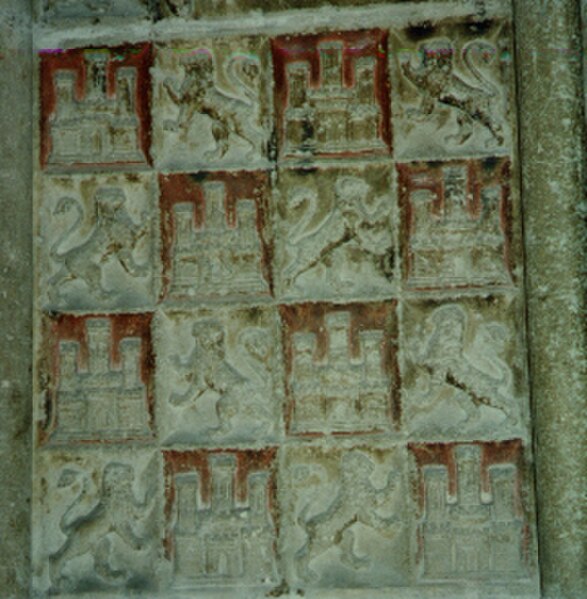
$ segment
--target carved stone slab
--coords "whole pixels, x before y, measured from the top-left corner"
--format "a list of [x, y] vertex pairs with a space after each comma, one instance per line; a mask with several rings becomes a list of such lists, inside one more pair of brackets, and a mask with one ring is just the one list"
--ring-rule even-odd
[[269, 51], [267, 39], [257, 37], [218, 40], [198, 40], [197, 45], [162, 45], [157, 48], [154, 75], [154, 154], [158, 165], [176, 170], [186, 170], [204, 167], [238, 167], [265, 166], [268, 162], [268, 144], [271, 131], [269, 97]]
[[62, 51], [44, 51], [40, 53], [41, 83], [41, 130], [40, 161], [43, 168], [66, 168], [106, 165], [112, 166], [147, 165], [150, 161], [149, 155], [150, 139], [150, 85], [151, 45], [146, 43], [112, 48], [85, 48]]
[[264, 171], [250, 172], [241, 171], [188, 174], [161, 175], [159, 180], [161, 193], [160, 199], [163, 264], [163, 296], [171, 301], [190, 303], [204, 299], [263, 297], [269, 296], [272, 286], [271, 263], [271, 237], [268, 220], [269, 200], [268, 176]]
[[275, 81], [275, 105], [280, 156], [306, 158], [314, 156], [349, 156], [365, 154], [384, 154], [390, 151], [389, 87], [387, 69], [387, 33], [380, 30], [354, 32], [330, 33], [280, 37], [272, 40]]
[[160, 313], [156, 321], [155, 338], [157, 361], [157, 392], [160, 438], [167, 443], [176, 442], [206, 444], [245, 441], [273, 440], [281, 429], [283, 406], [283, 379], [281, 345], [278, 316], [274, 309], [257, 307], [248, 309], [222, 309], [217, 307], [192, 312]]
[[238, 587], [241, 594], [247, 588], [275, 586], [278, 579], [276, 548], [276, 532], [279, 525], [275, 499], [275, 449], [270, 448], [258, 451], [253, 450], [207, 451], [164, 451], [166, 508], [165, 556], [171, 565], [171, 585], [177, 588]]
[[98, 175], [53, 176], [44, 178], [39, 218], [41, 235], [40, 252], [40, 300], [45, 308], [61, 310], [128, 308], [147, 308], [153, 305], [155, 297], [156, 227], [155, 191], [151, 176], [138, 174]]
[[449, 302], [434, 301], [405, 303], [403, 307], [403, 325], [402, 329], [404, 365], [403, 372], [403, 424], [409, 433], [420, 438], [506, 438], [519, 435], [526, 429], [527, 407], [526, 368], [522, 350], [522, 322], [516, 303], [510, 299], [491, 297]]
[[49, 452], [37, 455], [35, 485], [38, 504], [33, 529], [33, 585], [36, 596], [87, 592], [95, 595], [105, 592], [113, 596], [130, 592], [147, 593], [157, 588], [157, 566], [161, 552], [161, 536], [162, 504], [159, 490], [161, 486], [159, 457], [150, 451], [117, 451], [82, 453]]
[[406, 508], [405, 453], [401, 448], [386, 449], [363, 446], [324, 449], [320, 447], [308, 446], [286, 448], [280, 476], [280, 495], [282, 503], [283, 533], [280, 545], [286, 567], [287, 579], [291, 589], [325, 587], [336, 588], [402, 586], [409, 578], [409, 547]]
[[153, 397], [153, 361], [150, 326], [151, 314], [125, 314], [78, 316], [61, 314], [45, 318], [40, 360], [44, 385], [42, 401], [45, 419], [38, 432], [39, 441], [53, 444], [99, 442], [121, 442], [151, 438], [154, 414]]
[[283, 170], [279, 171], [276, 225], [276, 259], [277, 295], [282, 298], [324, 299], [389, 297], [394, 290], [396, 208], [391, 185], [391, 173], [387, 167], [373, 166], [353, 169], [321, 169], [315, 173], [302, 170]]
[[415, 444], [410, 447], [415, 469], [414, 478], [419, 515], [417, 530], [418, 545], [417, 564], [418, 579], [423, 582], [458, 580], [491, 580], [495, 585], [506, 584], [511, 585], [512, 581], [528, 579], [533, 568], [533, 560], [530, 556], [533, 545], [533, 531], [528, 519], [527, 488], [528, 484], [521, 441], [517, 440], [470, 444], [440, 443]]
[[491, 158], [483, 160], [398, 164], [403, 237], [402, 241], [404, 278], [409, 288], [420, 290], [451, 287], [511, 286], [514, 257], [512, 249], [512, 211], [510, 201], [510, 163], [508, 159]]
[[399, 406], [396, 391], [399, 384], [399, 376], [396, 364], [396, 335], [395, 302], [377, 304], [304, 304], [281, 306], [280, 310], [283, 323], [287, 397], [286, 424], [288, 432], [294, 435], [351, 434], [390, 431], [399, 415]]
[[400, 31], [393, 31], [390, 38], [395, 156], [402, 159], [445, 159], [451, 156], [481, 156], [510, 153], [512, 147], [513, 95], [513, 56], [510, 25], [506, 22], [498, 20], [467, 21], [419, 24]]

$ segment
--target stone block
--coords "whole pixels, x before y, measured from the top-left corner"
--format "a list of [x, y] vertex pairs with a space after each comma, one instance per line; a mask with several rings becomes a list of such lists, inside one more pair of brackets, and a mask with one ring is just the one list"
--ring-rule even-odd
[[161, 525], [163, 508], [160, 458], [156, 453], [146, 450], [119, 450], [80, 452], [50, 451], [37, 454], [35, 488], [38, 504], [34, 518], [33, 567], [33, 596], [93, 594], [107, 593], [111, 596], [154, 593], [158, 586], [157, 578], [162, 549], [160, 540], [163, 532]]
[[279, 516], [275, 500], [275, 448], [261, 450], [187, 451], [168, 450], [164, 452], [166, 506], [165, 555], [170, 564], [170, 585], [176, 589], [199, 589], [198, 593], [212, 592], [219, 587], [227, 593], [237, 592], [243, 596], [252, 596], [253, 589], [275, 586], [278, 580], [277, 556], [275, 550]]
[[513, 93], [513, 46], [510, 23], [499, 19], [470, 19], [428, 21], [400, 30], [393, 30], [390, 36], [390, 63], [392, 82], [392, 106], [394, 129], [395, 156], [403, 160], [445, 159], [449, 157], [508, 155], [513, 149], [513, 127], [515, 107]]
[[208, 445], [276, 439], [282, 430], [283, 396], [283, 376], [280, 329], [276, 311], [272, 308], [223, 308], [216, 307], [188, 312], [158, 313], [155, 329], [155, 348], [157, 359], [157, 383], [158, 429], [161, 440], [166, 443], [192, 443]]
[[390, 169], [385, 166], [358, 166], [354, 168], [321, 168], [315, 171], [281, 169], [278, 174], [275, 235], [277, 294], [280, 299], [295, 299], [338, 300], [342, 298], [364, 298], [368, 300], [391, 296], [397, 289], [394, 283], [397, 230], [396, 203], [393, 195]]
[[501, 442], [473, 443], [431, 443], [413, 444], [409, 447], [412, 458], [412, 477], [419, 515], [417, 530], [417, 575], [420, 582], [434, 582], [462, 580], [491, 582], [496, 587], [502, 586], [517, 594], [513, 583], [527, 581], [535, 574], [532, 552], [535, 534], [528, 516], [528, 478], [521, 440], [515, 439]]
[[272, 289], [271, 258], [272, 239], [270, 229], [270, 200], [267, 173], [240, 171], [160, 175], [160, 189], [161, 229], [163, 264], [163, 297], [171, 303], [193, 304], [202, 300], [267, 299]]
[[59, 176], [43, 178], [39, 214], [40, 240], [39, 271], [40, 301], [45, 309], [59, 310], [151, 308], [154, 304], [158, 277], [156, 194], [152, 177], [144, 173]]
[[40, 0], [41, 14], [47, 21], [67, 21], [83, 19], [122, 18], [145, 18], [150, 16], [150, 0]]
[[464, 299], [457, 301], [430, 300], [406, 302], [403, 306], [401, 339], [403, 351], [402, 388], [402, 416], [404, 427], [412, 438], [465, 439], [469, 438], [504, 439], [522, 434], [527, 430], [527, 378], [523, 347], [522, 322], [518, 304], [513, 298], [490, 296], [484, 298]]
[[264, 37], [242, 37], [231, 39], [202, 39], [190, 45], [169, 44], [157, 46], [154, 73], [154, 154], [157, 165], [166, 169], [177, 170], [217, 167], [246, 168], [267, 166], [269, 157], [269, 144], [272, 127], [271, 122], [269, 45]]
[[511, 287], [515, 281], [513, 276], [517, 259], [517, 248], [512, 246], [512, 202], [510, 196], [510, 161], [505, 158], [489, 158], [484, 160], [420, 162], [397, 165], [402, 211], [402, 247], [404, 279], [408, 288], [415, 290], [425, 290], [446, 288]]
[[396, 360], [397, 324], [395, 313], [395, 302], [372, 304], [343, 304], [310, 303], [281, 306], [285, 358], [287, 405], [285, 416], [287, 430], [290, 435], [348, 435], [370, 433], [392, 432], [399, 419], [400, 410], [397, 395], [399, 376]]
[[46, 317], [43, 324], [44, 333], [40, 350], [41, 403], [44, 420], [38, 431], [39, 443], [66, 444], [142, 441], [152, 438], [154, 425], [153, 382], [153, 355], [150, 326], [152, 314], [122, 314], [80, 316], [62, 314]]
[[43, 169], [66, 170], [104, 166], [125, 168], [149, 165], [151, 128], [150, 88], [151, 44], [143, 44], [112, 47], [77, 48], [69, 50], [53, 49], [40, 51], [41, 108], [40, 162]]
[[[371, 444], [343, 447], [298, 446], [285, 448], [281, 466], [279, 494], [282, 508], [282, 536], [280, 543], [289, 589], [318, 589], [380, 588], [406, 584], [410, 577], [409, 530], [407, 512], [406, 451], [400, 447], [375, 447]], [[368, 596], [366, 591], [355, 596]]]
[[283, 159], [290, 158], [308, 161], [315, 157], [344, 157], [362, 155], [384, 155], [389, 153], [391, 145], [391, 125], [389, 115], [389, 82], [387, 68], [387, 33], [381, 30], [282, 36], [272, 40], [275, 81], [275, 103], [279, 156]]

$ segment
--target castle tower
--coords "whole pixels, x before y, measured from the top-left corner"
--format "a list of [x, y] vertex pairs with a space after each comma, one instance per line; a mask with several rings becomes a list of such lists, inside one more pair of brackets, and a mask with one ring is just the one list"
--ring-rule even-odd
[[123, 382], [125, 388], [135, 388], [141, 385], [140, 372], [141, 339], [137, 338], [125, 338], [120, 343], [120, 351], [122, 364]]
[[514, 465], [510, 464], [495, 466], [490, 467], [490, 476], [493, 501], [493, 513], [494, 519], [498, 522], [510, 522], [516, 518], [516, 511], [514, 494], [516, 482], [516, 469]]
[[250, 512], [250, 517], [253, 524], [264, 525], [268, 519], [268, 490], [269, 472], [255, 472], [249, 475], [248, 480], [248, 504]]
[[86, 325], [89, 353], [89, 372], [92, 374], [102, 374], [110, 372], [111, 331], [111, 324], [109, 320], [104, 318], [92, 318], [87, 320]]
[[74, 91], [75, 87], [75, 74], [70, 70], [57, 70], [54, 77], [54, 81], [56, 96], [56, 103], [57, 115], [60, 116], [68, 113], [75, 104], [76, 103]]
[[225, 206], [225, 184], [220, 181], [207, 181], [202, 184], [203, 195], [205, 204], [205, 222], [204, 224], [206, 231], [224, 231], [227, 227], [227, 222]]
[[321, 86], [333, 90], [342, 88], [343, 78], [342, 80], [343, 70], [343, 42], [339, 41], [331, 41], [318, 44], [318, 49], [320, 60]]
[[310, 332], [297, 332], [292, 335], [293, 357], [293, 370], [294, 380], [298, 381], [311, 375], [314, 368], [314, 357], [316, 338], [315, 334]]
[[173, 208], [174, 214], [175, 236], [175, 247], [176, 251], [181, 251], [190, 248], [194, 240], [194, 208], [192, 203], [188, 202], [175, 204]]
[[375, 104], [375, 61], [374, 57], [362, 57], [355, 61], [355, 93], [358, 103], [369, 106]]
[[310, 71], [308, 62], [292, 62], [287, 65], [288, 99], [288, 106], [292, 109], [298, 109], [306, 106], [308, 97], [308, 90], [310, 86]]
[[175, 474], [175, 486], [177, 513], [177, 518], [175, 526], [175, 532], [179, 535], [191, 535], [197, 533], [198, 500], [200, 492], [200, 480], [197, 472]]
[[444, 213], [446, 222], [451, 223], [459, 223], [470, 220], [467, 211], [467, 168], [464, 166], [454, 166], [450, 167], [446, 167], [443, 172], [444, 200]]
[[107, 82], [106, 67], [108, 62], [109, 54], [104, 51], [85, 51], [86, 67], [86, 90], [85, 99], [90, 102], [98, 101], [106, 99], [107, 95]]
[[328, 335], [329, 344], [328, 361], [332, 364], [336, 364], [340, 362], [350, 363], [350, 312], [334, 312], [329, 314], [325, 318], [325, 325]]
[[59, 341], [59, 356], [60, 386], [63, 387], [68, 387], [74, 382], [75, 378], [78, 374], [78, 361], [79, 343], [72, 341]]
[[481, 448], [475, 445], [465, 445], [463, 446], [457, 446], [454, 451], [457, 464], [458, 491], [458, 503], [460, 507], [475, 507], [480, 505], [480, 489], [481, 471], [480, 467], [481, 461]]
[[258, 251], [258, 239], [256, 233], [256, 223], [257, 213], [255, 200], [249, 199], [243, 199], [236, 202], [236, 218], [238, 233], [238, 240], [242, 250], [247, 251]]
[[236, 457], [232, 454], [212, 454], [209, 458], [209, 465], [211, 473], [212, 488], [211, 503], [211, 507], [214, 512], [220, 514], [229, 514], [234, 508], [234, 478], [236, 470]]
[[359, 332], [359, 336], [361, 347], [361, 360], [364, 365], [365, 383], [375, 383], [381, 380], [383, 376], [382, 361], [382, 349], [383, 333], [378, 330], [368, 330]]
[[116, 90], [117, 112], [123, 116], [131, 116], [136, 119], [135, 108], [136, 78], [136, 68], [129, 67], [118, 69], [116, 75], [117, 83]]
[[448, 473], [446, 467], [442, 466], [428, 466], [423, 469], [423, 473], [425, 490], [425, 505], [426, 521], [430, 523], [441, 523], [446, 521], [447, 513], [448, 477]]

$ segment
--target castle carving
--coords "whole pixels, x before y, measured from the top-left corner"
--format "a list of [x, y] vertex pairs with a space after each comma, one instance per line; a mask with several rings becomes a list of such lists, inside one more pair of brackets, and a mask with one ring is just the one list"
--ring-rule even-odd
[[141, 378], [141, 339], [136, 337], [126, 337], [119, 342], [120, 367], [113, 367], [111, 356], [112, 334], [110, 321], [105, 318], [93, 318], [86, 321], [87, 342], [89, 354], [87, 368], [80, 368], [80, 344], [76, 341], [59, 341], [59, 382], [57, 392], [57, 427], [53, 436], [53, 440], [87, 440], [120, 439], [148, 435], [150, 431], [147, 404], [147, 389]]
[[232, 454], [213, 454], [207, 459], [211, 476], [211, 491], [209, 504], [204, 501], [199, 473], [194, 471], [175, 474], [175, 523], [173, 531], [174, 557], [174, 580], [176, 586], [260, 586], [276, 582], [276, 567], [274, 555], [275, 529], [269, 509], [269, 472], [261, 471], [249, 472], [247, 479], [247, 493], [243, 502], [236, 500], [236, 456]]
[[501, 464], [489, 466], [490, 494], [483, 493], [481, 486], [481, 448], [474, 445], [456, 447], [454, 451], [457, 467], [457, 496], [449, 496], [448, 469], [443, 465], [428, 465], [423, 468], [425, 495], [425, 512], [421, 527], [421, 534], [423, 542], [423, 577], [429, 579], [490, 578], [524, 577], [523, 558], [523, 521], [518, 514], [517, 501], [517, 470], [514, 464]]
[[384, 336], [382, 330], [364, 330], [359, 332], [360, 353], [353, 356], [350, 339], [350, 312], [334, 312], [325, 316], [325, 326], [328, 337], [328, 351], [322, 360], [317, 358], [317, 335], [312, 332], [297, 332], [293, 334], [293, 361], [290, 387], [294, 403], [293, 432], [338, 432], [381, 429], [389, 419], [388, 411], [391, 381], [383, 366], [382, 350]]
[[268, 292], [268, 285], [262, 273], [262, 248], [257, 226], [257, 206], [253, 199], [240, 199], [236, 201], [236, 221], [234, 225], [229, 224], [225, 201], [226, 190], [224, 182], [214, 181], [202, 183], [205, 208], [204, 224], [197, 228], [194, 224], [194, 204], [189, 202], [174, 204], [173, 215], [175, 226], [175, 235], [172, 253], [172, 277], [170, 289], [171, 295], [202, 297], [234, 294], [262, 294]]
[[372, 56], [360, 56], [353, 61], [354, 86], [346, 85], [343, 77], [344, 43], [340, 41], [328, 41], [317, 44], [320, 68], [320, 85], [311, 84], [311, 64], [306, 61], [289, 62], [286, 67], [286, 75], [288, 94], [284, 117], [284, 149], [286, 154], [325, 153], [335, 153], [371, 150], [384, 150], [386, 146], [381, 135], [383, 117], [381, 108], [376, 97], [376, 59]]
[[[507, 284], [511, 282], [506, 263], [507, 242], [502, 223], [503, 201], [501, 184], [486, 186], [475, 192], [469, 169], [465, 164], [443, 167], [440, 182], [440, 190], [432, 191], [430, 174], [428, 172], [411, 175], [410, 207], [412, 216], [409, 250], [408, 282], [410, 286], [423, 287]], [[479, 194], [477, 207], [475, 203], [474, 193]]]
[[85, 89], [81, 99], [76, 92], [77, 78], [82, 75], [71, 69], [58, 69], [54, 76], [54, 86], [56, 101], [55, 111], [49, 120], [51, 147], [48, 164], [82, 164], [132, 162], [144, 162], [145, 158], [140, 148], [139, 123], [136, 107], [137, 71], [136, 67], [121, 67], [116, 69], [114, 94], [108, 88], [108, 68], [111, 57], [108, 51], [84, 51], [85, 69]]

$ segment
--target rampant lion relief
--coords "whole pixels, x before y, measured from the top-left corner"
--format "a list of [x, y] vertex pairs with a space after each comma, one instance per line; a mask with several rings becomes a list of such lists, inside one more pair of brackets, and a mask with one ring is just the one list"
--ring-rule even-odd
[[139, 217], [130, 210], [127, 195], [120, 187], [100, 186], [89, 196], [63, 195], [58, 198], [50, 212], [50, 219], [45, 225], [45, 236], [49, 239], [47, 279], [41, 281], [48, 306], [56, 308], [78, 308], [111, 307], [124, 299], [125, 303], [140, 305], [148, 301], [151, 284], [151, 271], [150, 224], [147, 212], [143, 210]]
[[169, 48], [159, 54], [160, 82], [158, 89], [160, 108], [159, 122], [155, 126], [155, 137], [159, 139], [159, 161], [162, 165], [186, 168], [213, 164], [226, 165], [245, 165], [266, 161], [268, 137], [267, 101], [262, 74], [264, 66], [257, 42], [244, 40], [242, 50], [231, 47], [214, 48], [212, 44], [200, 50]]
[[510, 142], [511, 130], [508, 120], [509, 98], [509, 54], [500, 29], [497, 25], [489, 36], [460, 39], [451, 31], [441, 31], [447, 34], [424, 39], [411, 48], [398, 47], [396, 68], [399, 84], [395, 91], [399, 101], [394, 102], [397, 151], [406, 159], [418, 148], [421, 155], [423, 147], [436, 155], [458, 155], [468, 152], [486, 154], [506, 151]]

